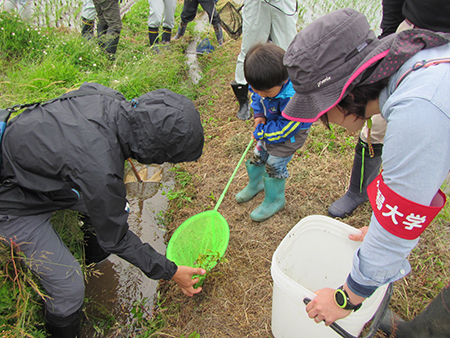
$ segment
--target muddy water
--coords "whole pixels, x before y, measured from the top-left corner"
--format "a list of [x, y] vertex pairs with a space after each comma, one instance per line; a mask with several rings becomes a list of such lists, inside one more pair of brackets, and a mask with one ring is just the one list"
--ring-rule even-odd
[[[158, 282], [148, 278], [138, 269], [115, 255], [111, 255], [106, 261], [97, 264], [96, 269], [102, 275], [90, 277], [86, 285], [86, 297], [89, 302], [86, 308], [88, 317], [100, 318], [104, 320], [114, 317], [113, 321], [109, 324], [110, 326], [116, 322], [123, 325], [130, 324], [132, 320], [131, 310], [135, 307], [136, 302], [142, 302], [147, 311], [151, 313], [154, 302], [154, 297]], [[143, 182], [139, 184], [130, 169], [125, 179], [130, 207], [129, 224], [131, 230], [145, 242], [149, 243], [157, 252], [164, 253], [166, 249], [163, 238], [165, 231], [163, 227], [158, 225], [161, 213], [166, 210], [168, 202], [165, 194], [173, 187], [174, 183], [173, 173], [169, 172], [170, 164], [144, 166], [139, 164], [136, 167]], [[83, 337], [95, 337], [95, 331], [92, 326], [84, 325]]]

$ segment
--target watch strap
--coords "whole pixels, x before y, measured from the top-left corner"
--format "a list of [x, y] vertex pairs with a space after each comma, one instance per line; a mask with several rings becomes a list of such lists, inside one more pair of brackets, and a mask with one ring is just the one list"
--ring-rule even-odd
[[335, 301], [338, 306], [343, 309], [348, 310], [353, 310], [354, 312], [358, 310], [362, 305], [362, 303], [355, 305], [350, 302], [348, 293], [343, 289], [343, 286], [340, 286], [335, 292]]

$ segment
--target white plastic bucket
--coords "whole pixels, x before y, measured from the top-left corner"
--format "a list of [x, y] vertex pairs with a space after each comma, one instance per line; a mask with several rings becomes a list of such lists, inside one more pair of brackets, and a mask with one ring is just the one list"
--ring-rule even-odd
[[[306, 297], [311, 299], [315, 297], [314, 291], [325, 287], [336, 288], [344, 283], [348, 274], [351, 270], [354, 253], [361, 243], [349, 240], [347, 235], [360, 233], [357, 229], [331, 218], [324, 216], [316, 215], [305, 217], [290, 231], [277, 248], [272, 259], [271, 273], [274, 281], [272, 308], [272, 333], [277, 338], [335, 338], [341, 336], [329, 327], [325, 326], [323, 322], [318, 324], [308, 317], [303, 300]], [[341, 327], [353, 336], [359, 336], [364, 326], [374, 315], [383, 299], [387, 289], [387, 285], [380, 288], [369, 298], [365, 301], [360, 309], [343, 319], [336, 321]]]

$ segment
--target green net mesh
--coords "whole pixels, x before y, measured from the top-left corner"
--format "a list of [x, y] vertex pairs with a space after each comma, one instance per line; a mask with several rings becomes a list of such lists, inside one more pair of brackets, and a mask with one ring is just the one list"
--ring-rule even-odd
[[[211, 270], [223, 256], [228, 245], [230, 232], [229, 227], [225, 219], [220, 213], [215, 210], [211, 210], [192, 216], [180, 225], [174, 233], [168, 243], [166, 254], [167, 258], [179, 266], [181, 265], [199, 268], [203, 268], [207, 271]], [[201, 285], [205, 276], [200, 276], [200, 281], [196, 286]]]
[[237, 9], [231, 2], [227, 2], [219, 11], [219, 15], [221, 20], [221, 25], [231, 38], [235, 39], [239, 38], [242, 32], [242, 17], [240, 13], [242, 6]]

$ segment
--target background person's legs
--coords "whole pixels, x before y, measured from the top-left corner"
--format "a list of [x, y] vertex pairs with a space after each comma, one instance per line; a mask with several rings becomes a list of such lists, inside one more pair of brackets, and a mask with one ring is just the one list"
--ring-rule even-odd
[[[292, 41], [297, 34], [297, 30], [298, 12], [296, 12], [292, 15], [287, 15], [274, 8], [271, 8], [272, 16], [272, 26], [270, 36], [271, 39], [274, 44], [282, 48], [286, 51]], [[292, 7], [295, 8], [295, 6]]]
[[209, 18], [209, 22], [213, 25], [215, 32], [216, 37], [219, 47], [223, 44], [224, 39], [223, 38], [223, 32], [221, 27], [220, 18], [220, 17], [216, 9], [215, 2], [208, 0], [199, 0], [199, 3], [202, 7], [207, 13]]
[[174, 22], [175, 24], [174, 18], [176, 7], [176, 1], [174, 0], [164, 0], [164, 10], [162, 27], [163, 27], [162, 39], [162, 43], [169, 43], [171, 39], [172, 31], [174, 27]]
[[82, 23], [81, 32], [82, 36], [89, 40], [94, 37], [94, 25], [95, 19], [97, 15], [96, 11], [95, 6], [92, 0], [84, 0], [83, 2], [81, 15], [81, 19]]
[[163, 0], [148, 0], [149, 6], [148, 29], [150, 47], [154, 45], [154, 44], [159, 42], [159, 28], [161, 24], [163, 15], [164, 8], [164, 4]]
[[182, 12], [180, 16], [180, 24], [178, 28], [177, 32], [173, 40], [177, 40], [184, 36], [188, 23], [194, 20], [197, 13], [198, 4], [198, 0], [185, 0], [183, 4], [183, 7]]
[[328, 210], [328, 214], [332, 217], [344, 218], [348, 216], [361, 204], [368, 200], [366, 188], [379, 173], [382, 161], [381, 159], [383, 143], [387, 125], [386, 121], [379, 115], [372, 116], [372, 125], [370, 137], [372, 145], [374, 149], [374, 156], [370, 156], [368, 146], [368, 138], [369, 130], [366, 123], [360, 133], [360, 137], [359, 144], [355, 148], [355, 153], [350, 182], [348, 189], [342, 197], [331, 204]]
[[97, 30], [100, 45], [109, 55], [113, 60], [116, 53], [122, 27], [122, 23], [120, 15], [120, 8], [117, 0], [94, 0], [94, 4], [96, 9], [98, 20]]
[[5, 0], [3, 4], [3, 10], [10, 12], [14, 10], [20, 15], [22, 19], [29, 20], [33, 15], [33, 2], [28, 0]]
[[250, 110], [248, 85], [244, 75], [244, 70], [243, 66], [246, 54], [252, 45], [260, 42], [264, 43], [268, 41], [271, 29], [271, 19], [270, 12], [263, 6], [263, 2], [255, 0], [246, 1], [242, 11], [242, 38], [240, 55], [238, 55], [235, 70], [235, 80], [231, 82], [231, 86], [234, 93], [239, 104], [239, 109], [236, 116], [243, 121], [251, 118], [251, 114]]

